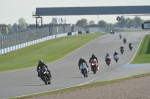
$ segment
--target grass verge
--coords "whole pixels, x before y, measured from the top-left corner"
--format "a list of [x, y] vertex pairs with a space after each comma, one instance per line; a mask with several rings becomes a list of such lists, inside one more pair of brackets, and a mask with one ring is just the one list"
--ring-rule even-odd
[[137, 52], [135, 57], [134, 58], [131, 63], [150, 63], [150, 34], [149, 34], [145, 35], [145, 36], [141, 44], [139, 50], [138, 48], [138, 52]]
[[30, 67], [35, 66], [37, 65], [37, 61], [40, 59], [42, 59], [45, 63], [49, 63], [59, 59], [63, 57], [68, 54], [84, 45], [93, 40], [99, 37], [100, 36], [106, 34], [104, 33], [99, 33], [95, 34], [85, 34], [72, 36], [68, 36], [55, 39], [50, 40], [40, 43], [30, 46], [24, 48], [11, 52], [1, 55], [0, 56], [0, 72], [5, 71], [18, 69]]
[[150, 75], [150, 71], [149, 73], [139, 74], [140, 75], [135, 75], [128, 77], [118, 79], [106, 81], [93, 83], [89, 84], [87, 84], [79, 86], [67, 88], [54, 91], [41, 93], [37, 94], [30, 95], [21, 97], [8, 98], [11, 99], [21, 99], [30, 98], [35, 97], [33, 98], [40, 96], [53, 94], [62, 93], [70, 91], [79, 90], [84, 88], [88, 88], [98, 86], [100, 86], [113, 83], [120, 82], [126, 80], [134, 79], [146, 76], [149, 76]]

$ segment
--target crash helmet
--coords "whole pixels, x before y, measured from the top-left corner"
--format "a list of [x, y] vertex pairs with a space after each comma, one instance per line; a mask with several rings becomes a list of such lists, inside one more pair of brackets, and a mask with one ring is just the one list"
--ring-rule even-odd
[[107, 52], [107, 55], [109, 55], [109, 52]]
[[39, 61], [38, 59], [38, 63], [40, 63], [40, 64], [44, 62], [40, 59]]
[[92, 57], [95, 57], [95, 54], [92, 54]]
[[81, 56], [79, 60], [82, 60], [84, 58], [82, 57]]

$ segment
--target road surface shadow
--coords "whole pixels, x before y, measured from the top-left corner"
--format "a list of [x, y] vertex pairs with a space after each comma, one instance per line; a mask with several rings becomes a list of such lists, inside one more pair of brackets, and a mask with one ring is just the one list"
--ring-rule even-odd
[[41, 86], [46, 85], [44, 83], [42, 84], [37, 84], [27, 85], [23, 85], [26, 86]]
[[69, 77], [72, 78], [85, 78], [85, 77], [81, 75], [81, 77]]

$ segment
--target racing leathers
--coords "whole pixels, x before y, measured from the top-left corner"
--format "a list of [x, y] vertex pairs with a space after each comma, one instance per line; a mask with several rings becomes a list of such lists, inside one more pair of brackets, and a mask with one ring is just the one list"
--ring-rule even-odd
[[48, 66], [43, 63], [39, 63], [37, 67], [38, 77], [40, 77], [40, 67], [41, 69], [44, 65], [49, 73], [50, 78], [51, 76], [50, 70], [48, 70]]
[[87, 71], [89, 72], [87, 62], [83, 59], [80, 59], [78, 62], [78, 66], [80, 71], [80, 65], [83, 63], [85, 63], [87, 67]]
[[[97, 63], [97, 71], [99, 68], [98, 63], [98, 59], [95, 55], [93, 56], [89, 59], [89, 62], [90, 64], [92, 59], [96, 59]], [[92, 71], [92, 66], [91, 69]]]

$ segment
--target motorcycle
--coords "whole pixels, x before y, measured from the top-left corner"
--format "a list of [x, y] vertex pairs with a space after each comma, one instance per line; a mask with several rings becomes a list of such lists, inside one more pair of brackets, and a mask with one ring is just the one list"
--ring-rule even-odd
[[120, 56], [116, 55], [115, 54], [114, 59], [116, 62], [117, 63], [119, 59], [119, 57]]
[[83, 77], [88, 77], [87, 72], [88, 74], [88, 69], [86, 65], [86, 63], [82, 63], [81, 65], [80, 63], [80, 67], [81, 73], [85, 76]]
[[129, 49], [132, 50], [133, 46], [134, 45], [129, 45]]
[[105, 60], [107, 65], [109, 66], [111, 62], [111, 58], [109, 57], [107, 57], [106, 60]]
[[120, 40], [122, 37], [123, 36], [120, 36]]
[[124, 53], [124, 49], [120, 49], [121, 54], [123, 54]]
[[123, 40], [124, 44], [126, 44], [126, 39]]
[[51, 84], [51, 76], [50, 72], [48, 72], [46, 67], [44, 65], [41, 69], [39, 66], [40, 73], [40, 77], [44, 82], [46, 85], [49, 84]]
[[98, 68], [97, 64], [98, 66], [97, 61], [96, 59], [92, 59], [91, 62], [91, 68], [94, 74], [96, 74], [96, 73], [98, 69]]

